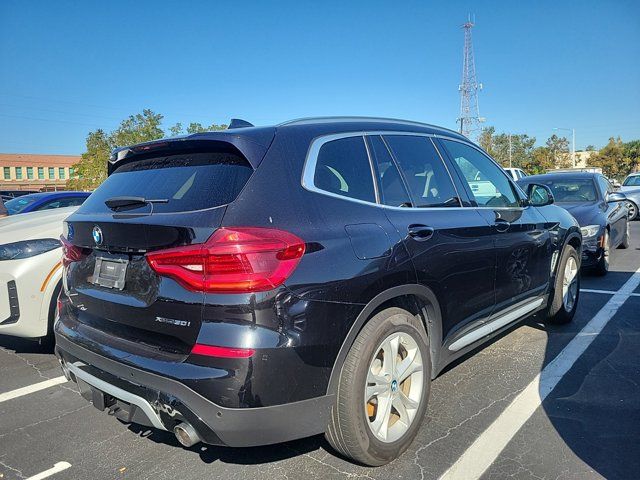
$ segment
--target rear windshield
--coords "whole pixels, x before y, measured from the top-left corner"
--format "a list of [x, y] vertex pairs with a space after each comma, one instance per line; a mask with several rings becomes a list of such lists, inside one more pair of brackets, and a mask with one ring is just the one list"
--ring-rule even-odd
[[[225, 205], [235, 200], [251, 175], [253, 170], [247, 160], [238, 153], [228, 152], [202, 152], [177, 154], [144, 159], [128, 163], [117, 168], [95, 192], [85, 202], [81, 208], [81, 212], [110, 211], [104, 202], [109, 199], [122, 196], [142, 197], [148, 200], [163, 200], [153, 204], [153, 211], [157, 213], [167, 213], [193, 211]], [[130, 213], [142, 213], [151, 209], [151, 205], [142, 205]]]

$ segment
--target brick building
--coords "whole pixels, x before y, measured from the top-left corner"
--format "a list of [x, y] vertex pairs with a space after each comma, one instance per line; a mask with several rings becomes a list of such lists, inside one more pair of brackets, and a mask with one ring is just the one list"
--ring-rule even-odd
[[64, 190], [67, 180], [74, 175], [73, 165], [80, 161], [80, 156], [65, 155], [29, 154], [8, 154], [0, 153], [0, 190], [36, 190], [40, 191], [51, 190]]

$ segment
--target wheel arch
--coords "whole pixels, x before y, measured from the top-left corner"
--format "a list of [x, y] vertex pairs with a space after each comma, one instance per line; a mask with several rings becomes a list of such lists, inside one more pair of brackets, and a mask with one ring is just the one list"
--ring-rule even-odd
[[54, 309], [57, 304], [57, 292], [61, 291], [62, 283], [62, 267], [60, 263], [56, 263], [53, 267], [44, 281], [40, 289], [43, 295], [40, 308], [40, 324], [43, 337], [49, 333], [49, 326], [52, 304]]
[[442, 315], [439, 303], [436, 296], [432, 290], [425, 286], [417, 284], [408, 284], [388, 289], [378, 294], [364, 306], [351, 327], [339, 351], [330, 376], [327, 390], [327, 394], [332, 394], [336, 392], [342, 368], [347, 355], [357, 336], [365, 325], [376, 313], [389, 307], [396, 306], [409, 311], [413, 314], [419, 316], [425, 328], [429, 341], [432, 370], [431, 375], [432, 379], [436, 369], [435, 365], [439, 356], [442, 343]]
[[581, 251], [582, 241], [582, 237], [579, 231], [573, 231], [568, 234], [563, 246], [563, 250], [566, 245], [571, 245], [580, 255]]

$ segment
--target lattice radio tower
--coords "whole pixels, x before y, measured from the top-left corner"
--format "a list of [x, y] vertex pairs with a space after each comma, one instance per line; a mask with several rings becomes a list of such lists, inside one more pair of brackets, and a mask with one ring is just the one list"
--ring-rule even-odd
[[459, 86], [461, 99], [460, 108], [460, 116], [457, 120], [460, 125], [460, 132], [464, 135], [471, 138], [478, 134], [480, 130], [480, 124], [485, 119], [479, 116], [478, 95], [478, 91], [482, 89], [482, 84], [477, 82], [472, 41], [472, 35], [471, 30], [475, 23], [471, 21], [470, 15], [467, 22], [462, 25], [464, 32], [464, 54], [463, 63], [462, 82]]

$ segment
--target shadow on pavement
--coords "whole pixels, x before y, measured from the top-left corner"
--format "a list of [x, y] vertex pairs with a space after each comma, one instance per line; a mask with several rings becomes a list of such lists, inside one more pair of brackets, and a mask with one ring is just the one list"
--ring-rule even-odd
[[34, 340], [15, 337], [4, 335], [0, 335], [0, 347], [1, 347], [19, 354], [25, 353], [48, 354], [53, 353], [53, 345], [42, 344], [36, 339]]
[[[312, 452], [321, 448], [333, 452], [322, 435], [316, 436], [281, 444], [244, 448], [236, 448], [199, 444], [185, 450], [197, 453], [203, 462], [209, 464], [219, 461], [229, 464], [248, 465], [272, 463]], [[125, 424], [129, 430], [140, 436], [157, 443], [171, 446], [176, 448], [185, 449], [178, 442], [172, 433], [148, 428], [144, 426], [133, 424]]]
[[[627, 300], [579, 358], [542, 403], [543, 411], [559, 437], [545, 436], [544, 442], [557, 443], [557, 452], [568, 449], [584, 463], [607, 479], [624, 479], [639, 478], [640, 472], [640, 313], [640, 298], [631, 297]], [[632, 265], [612, 265], [612, 270], [605, 277], [583, 276], [582, 287], [604, 290], [618, 290], [632, 275], [639, 263]], [[548, 347], [545, 356], [545, 366], [557, 356], [558, 350]], [[560, 462], [567, 462], [566, 467], [571, 467], [571, 460], [564, 458]], [[589, 311], [589, 319], [596, 315], [598, 310]], [[549, 327], [559, 331], [569, 326]], [[606, 296], [607, 301], [612, 297]]]

